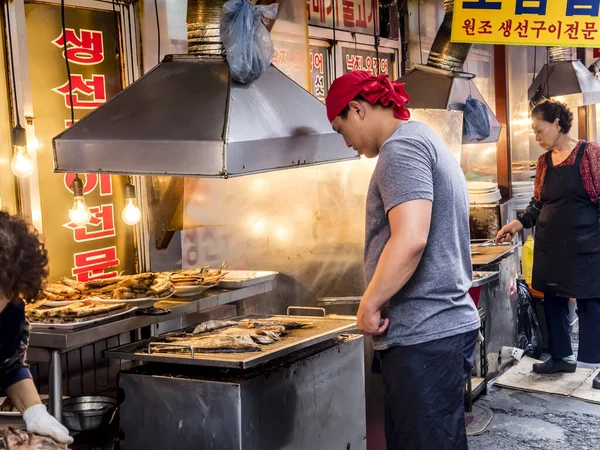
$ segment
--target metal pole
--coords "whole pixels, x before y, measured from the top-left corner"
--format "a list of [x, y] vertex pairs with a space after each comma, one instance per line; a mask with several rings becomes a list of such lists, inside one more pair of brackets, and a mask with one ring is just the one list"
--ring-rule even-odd
[[49, 401], [51, 414], [60, 422], [62, 422], [62, 378], [61, 355], [58, 350], [53, 350], [51, 355], [50, 370], [50, 374]]

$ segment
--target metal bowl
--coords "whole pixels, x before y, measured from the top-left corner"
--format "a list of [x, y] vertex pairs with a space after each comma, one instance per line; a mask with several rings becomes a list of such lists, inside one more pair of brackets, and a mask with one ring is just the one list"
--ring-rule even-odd
[[108, 422], [117, 406], [117, 400], [111, 397], [97, 396], [84, 396], [71, 398], [63, 400], [63, 410], [62, 415], [63, 419], [63, 423], [70, 431], [83, 431], [95, 429]]

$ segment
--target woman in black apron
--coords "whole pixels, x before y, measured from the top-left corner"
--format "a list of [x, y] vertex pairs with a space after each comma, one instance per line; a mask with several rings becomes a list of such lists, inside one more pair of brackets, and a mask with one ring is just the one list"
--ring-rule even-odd
[[[535, 195], [525, 212], [516, 220], [503, 227], [497, 237], [500, 242], [510, 241], [516, 233], [525, 228], [536, 226], [532, 287], [544, 293], [544, 306], [549, 335], [549, 349], [552, 357], [545, 362], [533, 366], [534, 372], [544, 374], [560, 372], [575, 372], [577, 365], [571, 346], [570, 335], [569, 302], [572, 297], [577, 299], [579, 322], [579, 342], [578, 361], [600, 365], [600, 225], [598, 209], [598, 195], [600, 191], [600, 145], [577, 140], [568, 135], [574, 117], [565, 105], [555, 101], [546, 101], [537, 105], [532, 112], [532, 124], [538, 144], [547, 152], [538, 159]], [[593, 382], [593, 387], [600, 390], [600, 374]]]
[[67, 429], [48, 413], [47, 409], [41, 402], [26, 362], [26, 352], [29, 340], [29, 324], [25, 316], [25, 301], [36, 297], [47, 273], [47, 255], [43, 244], [38, 240], [37, 233], [23, 221], [0, 210], [0, 396], [7, 395], [22, 415], [29, 432], [51, 437], [60, 442], [68, 444], [73, 441]]

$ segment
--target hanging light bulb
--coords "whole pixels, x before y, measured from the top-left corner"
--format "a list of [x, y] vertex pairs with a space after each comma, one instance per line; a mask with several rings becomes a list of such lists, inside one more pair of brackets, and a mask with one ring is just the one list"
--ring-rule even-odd
[[71, 186], [74, 193], [74, 202], [73, 206], [69, 211], [69, 219], [75, 224], [81, 226], [88, 224], [91, 219], [91, 214], [85, 202], [83, 191], [83, 183], [77, 174]]
[[140, 210], [135, 203], [136, 195], [135, 188], [132, 183], [128, 182], [125, 186], [125, 194], [126, 205], [122, 212], [122, 218], [125, 223], [129, 225], [135, 225], [140, 222], [142, 214]]
[[13, 151], [13, 157], [11, 161], [11, 170], [15, 176], [22, 178], [28, 177], [34, 171], [34, 165], [32, 160], [27, 153], [27, 148], [26, 131], [22, 126], [18, 125], [13, 128], [11, 132]]

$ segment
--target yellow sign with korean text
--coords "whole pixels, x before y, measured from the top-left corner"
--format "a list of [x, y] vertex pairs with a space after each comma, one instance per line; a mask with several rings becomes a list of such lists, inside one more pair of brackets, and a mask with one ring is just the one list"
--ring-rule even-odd
[[455, 0], [455, 7], [453, 19], [452, 42], [510, 45], [580, 47], [598, 47], [600, 39], [600, 0]]

